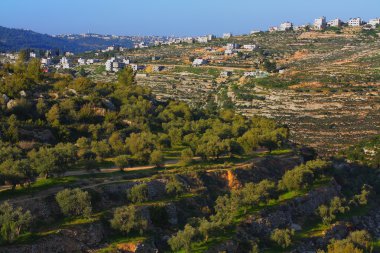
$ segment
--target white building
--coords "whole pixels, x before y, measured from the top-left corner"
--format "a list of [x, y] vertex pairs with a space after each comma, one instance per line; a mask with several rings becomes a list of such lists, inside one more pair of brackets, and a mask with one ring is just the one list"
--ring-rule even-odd
[[86, 60], [82, 58], [79, 58], [78, 60], [78, 64], [81, 65], [86, 65]]
[[129, 65], [133, 70], [134, 71], [141, 71], [145, 69], [145, 66], [143, 65], [131, 64]]
[[223, 35], [223, 39], [228, 39], [232, 37], [233, 36], [232, 33], [224, 33]]
[[285, 22], [281, 24], [280, 25], [278, 29], [280, 31], [287, 31], [292, 30], [293, 26], [294, 25], [290, 22]]
[[233, 49], [226, 49], [224, 53], [226, 55], [232, 55], [237, 53], [237, 51]]
[[117, 72], [125, 67], [126, 65], [123, 61], [122, 59], [117, 59], [119, 58], [112, 57], [111, 59], [107, 60], [105, 64], [106, 70], [106, 71], [111, 72]]
[[247, 45], [243, 45], [243, 49], [250, 50], [248, 51], [253, 51], [258, 47], [256, 45], [252, 44], [245, 44]]
[[207, 35], [208, 40], [210, 41], [216, 38], [216, 36], [211, 34], [209, 35]]
[[152, 71], [155, 72], [159, 72], [163, 70], [164, 70], [164, 66], [155, 65], [152, 67]]
[[252, 30], [250, 33], [251, 35], [260, 33], [262, 31], [258, 30]]
[[201, 58], [198, 58], [194, 60], [192, 64], [194, 66], [199, 66], [204, 65], [208, 63], [208, 61]]
[[71, 68], [71, 62], [68, 58], [64, 57], [62, 57], [60, 61], [60, 63], [63, 69], [67, 69]]
[[269, 75], [268, 73], [264, 71], [256, 70], [257, 71], [248, 72], [244, 72], [244, 76], [247, 77], [263, 78], [268, 76]]
[[51, 58], [42, 58], [41, 60], [41, 64], [46, 65], [44, 66], [48, 66], [51, 65], [52, 61]]
[[87, 65], [91, 65], [98, 62], [100, 61], [97, 59], [88, 59], [86, 62]]
[[228, 50], [231, 50], [240, 48], [240, 45], [235, 43], [228, 43], [225, 48]]
[[327, 26], [326, 17], [323, 16], [323, 17], [318, 18], [314, 20], [314, 29], [317, 30], [324, 30]]
[[342, 25], [342, 21], [338, 18], [335, 19], [330, 21], [326, 24], [330, 27], [341, 27]]
[[222, 71], [220, 74], [221, 77], [228, 77], [232, 76], [233, 72], [231, 71]]
[[29, 56], [31, 57], [29, 58], [37, 58], [37, 53], [33, 52], [30, 52]]
[[349, 20], [348, 25], [352, 27], [358, 27], [362, 25], [363, 24], [363, 20], [362, 19], [358, 17], [359, 18], [353, 18]]
[[370, 25], [375, 28], [376, 26], [380, 25], [380, 18], [376, 18], [374, 19], [370, 19], [368, 23]]
[[203, 37], [198, 37], [197, 40], [199, 43], [208, 43], [209, 40], [207, 36], [201, 36]]
[[269, 32], [275, 32], [279, 30], [279, 28], [275, 26], [269, 28]]

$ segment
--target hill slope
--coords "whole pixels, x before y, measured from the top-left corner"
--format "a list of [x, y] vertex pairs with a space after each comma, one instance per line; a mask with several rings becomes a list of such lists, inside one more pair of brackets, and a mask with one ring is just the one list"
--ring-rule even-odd
[[110, 45], [117, 44], [126, 47], [131, 47], [133, 43], [129, 40], [106, 40], [99, 38], [82, 38], [74, 40], [70, 40], [63, 38], [58, 38], [45, 34], [35, 32], [28, 30], [8, 28], [0, 26], [0, 51], [16, 51], [22, 49], [28, 48], [48, 50], [51, 49], [59, 49], [65, 51], [81, 52], [90, 50], [94, 50], [104, 48]]

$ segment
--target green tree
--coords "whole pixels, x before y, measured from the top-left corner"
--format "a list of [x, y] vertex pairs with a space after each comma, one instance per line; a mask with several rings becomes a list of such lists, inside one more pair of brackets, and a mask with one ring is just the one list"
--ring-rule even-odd
[[132, 86], [134, 83], [134, 79], [135, 75], [133, 69], [130, 67], [128, 67], [118, 72], [118, 81], [119, 85], [126, 86]]
[[63, 214], [67, 216], [79, 216], [88, 217], [91, 215], [92, 211], [91, 198], [87, 191], [83, 191], [78, 188], [73, 189], [66, 189], [61, 191], [56, 194], [56, 200], [60, 207]]
[[186, 189], [182, 182], [175, 176], [172, 176], [169, 181], [166, 185], [165, 187], [167, 194], [171, 195], [172, 196], [178, 196], [184, 193]]
[[115, 213], [114, 211], [113, 219], [109, 222], [111, 223], [111, 227], [124, 233], [127, 234], [132, 231], [140, 231], [140, 235], [141, 234], [148, 228], [148, 223], [146, 219], [142, 216], [141, 210], [139, 210], [134, 206], [133, 205], [129, 206], [116, 208]]
[[276, 229], [272, 232], [271, 236], [271, 240], [275, 242], [280, 246], [283, 248], [288, 248], [292, 243], [292, 238], [294, 235], [294, 230], [286, 229]]
[[61, 143], [52, 148], [42, 147], [38, 150], [33, 150], [28, 153], [32, 168], [39, 174], [44, 176], [47, 178], [53, 175], [59, 175], [65, 172], [76, 163], [77, 159], [77, 151], [74, 145], [69, 143], [67, 144]]
[[36, 106], [37, 113], [41, 116], [45, 116], [46, 112], [47, 112], [47, 108], [46, 103], [45, 103], [43, 98], [39, 98], [37, 103]]
[[159, 150], [155, 150], [151, 153], [150, 158], [150, 164], [152, 164], [156, 166], [158, 168], [162, 167], [164, 163], [164, 158], [162, 152]]
[[313, 172], [309, 169], [302, 166], [298, 166], [293, 169], [286, 172], [282, 178], [279, 184], [281, 188], [284, 188], [290, 191], [292, 190], [296, 190], [305, 189], [310, 186], [313, 182], [314, 180], [314, 176]]
[[184, 164], [190, 164], [192, 162], [194, 155], [193, 151], [189, 148], [185, 149], [181, 151], [181, 156], [180, 161]]
[[336, 240], [334, 241], [328, 245], [327, 253], [363, 253], [365, 252], [361, 249], [355, 247], [355, 245], [351, 242], [347, 240]]
[[58, 105], [53, 105], [49, 111], [45, 115], [48, 122], [54, 127], [58, 127], [60, 126], [61, 114], [60, 109]]
[[122, 170], [127, 167], [130, 166], [129, 157], [126, 155], [119, 155], [121, 156], [117, 156], [114, 161], [116, 166], [121, 170]]
[[41, 66], [40, 60], [36, 58], [30, 60], [27, 66], [27, 70], [26, 71], [27, 77], [31, 79], [35, 82], [37, 83], [41, 80], [41, 76], [42, 74], [40, 66]]
[[23, 185], [24, 183], [29, 182], [29, 183], [33, 180], [35, 175], [31, 168], [29, 161], [27, 159], [17, 160], [15, 161], [11, 159], [9, 159], [0, 164], [0, 175], [5, 182], [12, 185], [12, 189], [15, 189], [16, 185], [19, 184]]
[[5, 202], [0, 205], [0, 232], [2, 240], [8, 242], [12, 242], [19, 237], [20, 234], [25, 231], [31, 225], [32, 221], [32, 216], [29, 210], [25, 212], [21, 207], [15, 208], [10, 205], [9, 202]]
[[134, 203], [141, 203], [147, 201], [149, 197], [148, 187], [147, 184], [143, 183], [144, 184], [139, 184], [135, 185], [130, 189], [127, 192], [127, 196], [130, 201]]
[[19, 123], [17, 119], [16, 115], [12, 114], [7, 120], [7, 123], [8, 127], [6, 130], [6, 135], [9, 140], [13, 142], [15, 142], [19, 141]]
[[168, 241], [168, 243], [173, 251], [178, 251], [182, 249], [184, 249], [186, 253], [191, 251], [191, 243], [193, 239], [196, 234], [196, 229], [191, 226], [188, 223], [182, 231], [178, 231], [176, 235], [172, 236]]

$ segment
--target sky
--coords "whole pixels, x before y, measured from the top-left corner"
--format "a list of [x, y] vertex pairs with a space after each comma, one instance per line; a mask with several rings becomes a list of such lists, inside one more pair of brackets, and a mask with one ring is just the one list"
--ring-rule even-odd
[[284, 21], [290, 21], [297, 25], [313, 22], [316, 17], [325, 16], [329, 19], [339, 17], [344, 20], [353, 17], [361, 17], [366, 20], [380, 16], [380, 0], [364, 0], [360, 1], [346, 0], [320, 0], [314, 1], [300, 0], [167, 0], [34, 0], [0, 0], [0, 26], [26, 29], [53, 35], [60, 34], [86, 33], [89, 31], [93, 33], [120, 35], [157, 35], [192, 36], [210, 34], [220, 35], [226, 32], [231, 32], [235, 34], [246, 34], [253, 30], [265, 30], [270, 26], [275, 26]]

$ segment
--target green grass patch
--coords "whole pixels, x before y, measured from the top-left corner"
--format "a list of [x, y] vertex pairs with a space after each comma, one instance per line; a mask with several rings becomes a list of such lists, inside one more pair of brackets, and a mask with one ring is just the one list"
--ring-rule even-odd
[[49, 178], [47, 179], [43, 178], [39, 178], [33, 183], [29, 186], [24, 187], [18, 186], [17, 186], [15, 190], [10, 189], [0, 192], [0, 200], [3, 200], [24, 195], [27, 194], [34, 194], [50, 188], [56, 186], [63, 186], [68, 185], [74, 183], [78, 180], [78, 177], [62, 177], [60, 178]]

